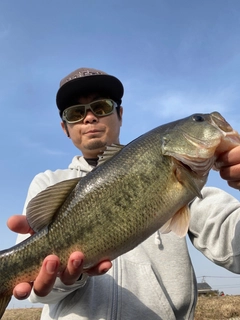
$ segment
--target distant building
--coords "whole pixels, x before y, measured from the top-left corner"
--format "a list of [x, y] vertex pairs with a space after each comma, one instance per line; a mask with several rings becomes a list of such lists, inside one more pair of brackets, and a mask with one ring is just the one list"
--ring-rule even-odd
[[216, 294], [216, 292], [212, 290], [211, 286], [207, 283], [205, 282], [201, 282], [203, 283], [197, 283], [198, 296], [199, 295], [203, 295]]

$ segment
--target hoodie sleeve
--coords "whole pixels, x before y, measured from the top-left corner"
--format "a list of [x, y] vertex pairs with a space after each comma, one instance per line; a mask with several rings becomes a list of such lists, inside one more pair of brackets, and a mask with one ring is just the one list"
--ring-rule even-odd
[[189, 231], [189, 236], [194, 246], [200, 251], [209, 259], [215, 263], [235, 273], [240, 273], [240, 206], [240, 202], [235, 198], [221, 189], [207, 187], [202, 190], [203, 199], [199, 199], [197, 198], [191, 203], [190, 208], [191, 215]]
[[33, 303], [54, 304], [59, 302], [65, 298], [67, 296], [74, 291], [83, 287], [86, 283], [88, 278], [88, 274], [84, 274], [79, 281], [72, 285], [64, 285], [58, 277], [57, 279], [54, 286], [52, 290], [48, 295], [44, 297], [40, 297], [36, 295], [33, 289], [28, 299], [32, 303]]

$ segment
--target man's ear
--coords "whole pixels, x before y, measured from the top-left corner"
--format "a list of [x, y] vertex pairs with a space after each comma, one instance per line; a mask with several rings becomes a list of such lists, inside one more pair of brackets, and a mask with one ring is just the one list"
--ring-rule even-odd
[[70, 135], [68, 130], [67, 123], [64, 121], [62, 121], [61, 124], [62, 129], [67, 136], [68, 137], [70, 138]]
[[119, 115], [120, 115], [121, 127], [122, 125], [122, 120], [123, 112], [123, 108], [124, 107], [120, 106]]

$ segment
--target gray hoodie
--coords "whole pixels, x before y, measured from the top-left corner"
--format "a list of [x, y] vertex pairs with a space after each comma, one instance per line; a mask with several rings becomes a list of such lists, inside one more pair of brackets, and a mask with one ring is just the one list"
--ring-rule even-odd
[[[85, 319], [96, 320], [102, 319], [107, 320], [157, 320], [194, 319], [194, 311], [197, 300], [196, 278], [189, 255], [185, 238], [180, 239], [173, 233], [163, 235], [157, 232], [131, 251], [119, 257], [113, 261], [113, 266], [105, 275], [92, 277], [84, 275], [81, 280], [70, 286], [66, 286], [58, 278], [51, 293], [45, 297], [37, 297], [33, 290], [29, 299], [33, 303], [44, 303], [41, 320], [56, 319], [81, 320]], [[240, 273], [240, 251], [239, 247], [240, 229], [240, 202], [223, 191], [216, 188], [203, 188], [203, 199], [195, 199], [190, 206], [191, 216], [189, 231], [189, 236], [194, 246], [212, 261], [236, 273]], [[75, 156], [68, 169], [53, 172], [49, 170], [36, 176], [30, 186], [23, 213], [25, 214], [26, 205], [35, 195], [47, 187], [63, 180], [86, 175], [92, 169], [83, 158]], [[26, 236], [19, 235], [18, 242], [22, 241]]]

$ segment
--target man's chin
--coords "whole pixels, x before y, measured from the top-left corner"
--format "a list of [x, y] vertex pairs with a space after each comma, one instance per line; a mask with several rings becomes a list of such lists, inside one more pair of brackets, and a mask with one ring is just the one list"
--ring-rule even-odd
[[106, 142], [101, 141], [97, 140], [89, 142], [86, 146], [85, 144], [85, 149], [90, 151], [94, 151], [95, 150], [99, 152], [104, 151], [106, 147]]

